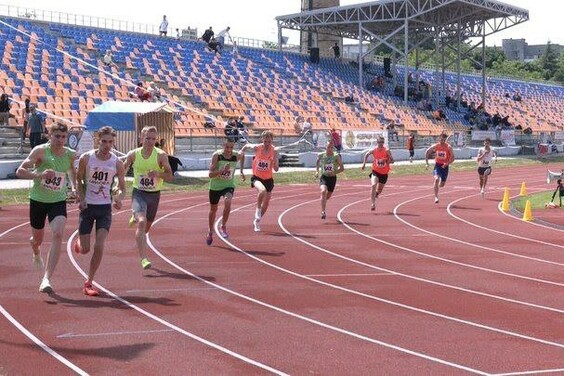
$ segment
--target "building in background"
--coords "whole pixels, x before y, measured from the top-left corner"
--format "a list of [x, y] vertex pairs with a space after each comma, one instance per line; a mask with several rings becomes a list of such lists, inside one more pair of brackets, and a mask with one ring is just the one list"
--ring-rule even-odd
[[[545, 53], [548, 44], [540, 45], [528, 45], [525, 39], [502, 39], [502, 47], [504, 55], [507, 60], [532, 61], [537, 59]], [[558, 55], [564, 50], [564, 46], [550, 43], [551, 47]]]

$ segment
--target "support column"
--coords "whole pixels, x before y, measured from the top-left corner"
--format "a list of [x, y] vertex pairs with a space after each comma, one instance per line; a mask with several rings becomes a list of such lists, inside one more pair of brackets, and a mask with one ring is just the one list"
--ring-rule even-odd
[[434, 108], [438, 107], [439, 75], [439, 39], [440, 35], [439, 30], [436, 26], [435, 28], [435, 82], [434, 87], [432, 86], [434, 101]]
[[456, 93], [457, 107], [457, 111], [460, 111], [460, 107], [461, 103], [460, 97], [461, 89], [460, 91], [461, 75], [461, 63], [460, 65], [461, 57], [461, 21], [459, 20], [457, 29], [457, 39], [458, 37], [457, 44], [457, 82]]
[[404, 104], [407, 105], [408, 99], [408, 72], [409, 68], [408, 55], [409, 47], [408, 43], [409, 41], [409, 37], [408, 20], [407, 17], [404, 23], [404, 57], [405, 61], [404, 68]]
[[364, 89], [363, 70], [363, 56], [362, 45], [363, 47], [362, 40], [362, 25], [363, 24], [359, 23], [359, 30], [358, 28], [359, 34], [359, 52], [358, 56], [359, 72], [359, 86]]
[[486, 107], [486, 47], [485, 43], [486, 33], [486, 26], [485, 19], [482, 23], [482, 103], [484, 107], [485, 110]]

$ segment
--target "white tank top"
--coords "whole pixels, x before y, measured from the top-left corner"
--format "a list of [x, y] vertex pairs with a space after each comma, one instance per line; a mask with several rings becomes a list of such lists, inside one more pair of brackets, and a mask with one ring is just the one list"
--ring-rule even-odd
[[486, 151], [485, 148], [481, 148], [478, 154], [481, 154], [485, 156], [478, 162], [478, 167], [483, 167], [481, 168], [489, 167], [491, 166], [491, 162], [493, 158], [494, 155], [494, 151], [491, 147], [489, 152]]
[[85, 197], [87, 204], [100, 205], [111, 204], [111, 195], [110, 191], [116, 171], [117, 156], [113, 153], [110, 153], [110, 159], [103, 161], [98, 159], [95, 154], [96, 150], [93, 150], [87, 153], [89, 157], [86, 169], [86, 176], [87, 180]]

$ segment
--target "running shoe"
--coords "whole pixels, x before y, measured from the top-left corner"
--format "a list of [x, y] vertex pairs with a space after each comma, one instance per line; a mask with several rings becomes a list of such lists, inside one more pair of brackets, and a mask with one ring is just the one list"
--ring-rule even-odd
[[480, 194], [483, 199], [485, 196], [485, 190], [483, 189], [481, 189]]
[[220, 228], [220, 234], [222, 238], [227, 239], [229, 236], [227, 232], [225, 224], [224, 226], [223, 224]]
[[255, 219], [253, 222], [254, 227], [254, 231], [256, 232], [260, 232], [261, 231], [260, 224], [260, 220]]
[[93, 286], [90, 282], [86, 281], [84, 284], [83, 291], [84, 294], [88, 296], [97, 296], [99, 295], [99, 291], [95, 288]]
[[261, 217], [261, 210], [257, 208], [255, 211], [255, 219], [260, 221]]
[[435, 204], [439, 203], [439, 198], [437, 197], [435, 197], [434, 202]]
[[144, 270], [150, 269], [151, 267], [151, 263], [147, 258], [143, 258], [141, 261], [141, 265]]
[[73, 243], [72, 246], [73, 251], [77, 254], [82, 254], [81, 249], [78, 238], [79, 237], [75, 238]]
[[208, 246], [212, 244], [213, 240], [212, 232], [208, 232], [206, 239], [206, 243]]
[[53, 289], [48, 278], [44, 277], [41, 283], [39, 288], [39, 292], [50, 294], [53, 292]]
[[136, 221], [135, 217], [136, 216], [132, 215], [129, 220], [129, 227], [133, 228], [134, 226], [135, 228]]
[[34, 267], [38, 270], [42, 270], [44, 267], [44, 263], [42, 258], [40, 254], [38, 254], [32, 253], [32, 260]]
[[325, 211], [322, 211], [321, 214], [321, 219], [326, 219], [326, 215]]
[[372, 202], [370, 210], [373, 211], [375, 211], [376, 206], [374, 202], [373, 204]]

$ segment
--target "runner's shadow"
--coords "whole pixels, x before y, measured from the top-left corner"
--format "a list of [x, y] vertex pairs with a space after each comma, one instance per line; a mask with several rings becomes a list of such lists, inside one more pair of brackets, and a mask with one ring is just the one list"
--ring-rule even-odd
[[[53, 305], [60, 304], [67, 306], [86, 308], [105, 308], [130, 309], [130, 307], [101, 291], [99, 297], [93, 297], [82, 299], [73, 299], [62, 296], [54, 292], [48, 295], [56, 301], [46, 301], [46, 303]], [[166, 306], [180, 306], [180, 303], [175, 303], [172, 299], [161, 297], [153, 298], [138, 296], [124, 296], [120, 295], [119, 297], [133, 304], [154, 304]]]
[[[168, 278], [186, 280], [191, 280], [198, 281], [198, 278], [192, 276], [184, 273], [180, 273], [170, 272], [153, 267], [149, 270], [158, 273], [156, 274], [146, 274], [145, 277], [148, 278]], [[198, 276], [198, 277], [207, 281], [215, 281], [215, 277], [202, 276]]]
[[[286, 233], [270, 231], [264, 231], [265, 234], [277, 237], [291, 237], [292, 235]], [[309, 235], [300, 234], [294, 233], [293, 236], [301, 238], [312, 239], [310, 238], [315, 238], [315, 236]]]
[[[351, 222], [347, 221], [346, 223], [347, 225], [360, 226], [370, 226], [370, 224], [366, 223], [355, 222]], [[343, 224], [343, 222], [342, 221], [338, 221], [338, 223]]]
[[456, 209], [465, 210], [474, 210], [478, 211], [482, 209], [478, 208], [468, 207], [456, 205], [452, 205], [452, 208]]
[[[263, 256], [280, 257], [286, 254], [284, 253], [286, 252], [274, 252], [254, 251], [246, 251], [245, 249], [244, 253], [255, 256]], [[215, 248], [226, 250], [232, 252], [238, 253], [242, 253], [242, 252], [236, 249], [224, 246], [216, 246]]]
[[[420, 217], [420, 215], [419, 214], [407, 213], [397, 213], [398, 216], [413, 217]], [[394, 214], [393, 212], [389, 212], [389, 214], [393, 215]]]

